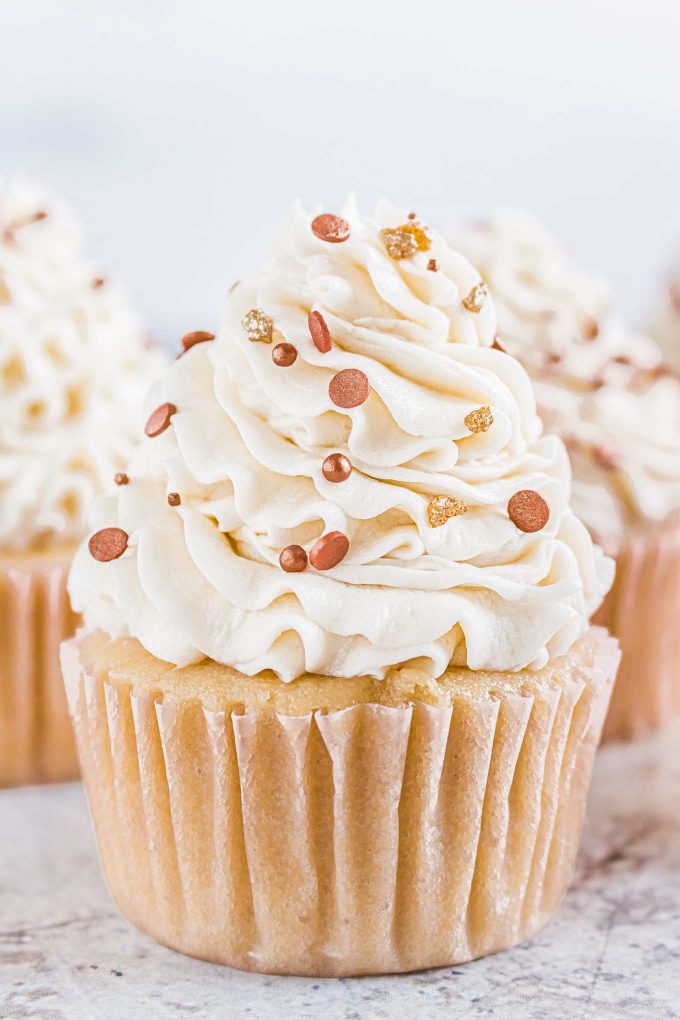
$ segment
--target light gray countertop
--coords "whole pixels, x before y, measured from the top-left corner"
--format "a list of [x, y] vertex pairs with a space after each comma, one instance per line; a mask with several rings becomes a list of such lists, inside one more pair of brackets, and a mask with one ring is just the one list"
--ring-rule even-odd
[[680, 1017], [680, 730], [634, 747], [608, 747], [599, 753], [577, 878], [558, 915], [530, 944], [462, 967], [403, 976], [336, 980], [270, 977], [241, 973], [186, 958], [158, 946], [131, 928], [114, 909], [99, 870], [82, 790], [79, 785], [0, 791], [0, 1019], [35, 1017], [50, 1020], [159, 1020], [255, 1017], [259, 1020], [310, 1018], [487, 1018], [507, 1020], [598, 1020], [657, 1020]]

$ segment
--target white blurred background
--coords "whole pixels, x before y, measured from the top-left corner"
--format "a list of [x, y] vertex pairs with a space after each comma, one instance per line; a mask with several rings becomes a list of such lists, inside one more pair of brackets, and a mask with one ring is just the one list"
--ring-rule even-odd
[[294, 197], [335, 209], [351, 188], [366, 206], [381, 192], [442, 228], [508, 205], [533, 209], [590, 266], [609, 276], [628, 315], [639, 319], [652, 303], [663, 267], [680, 240], [680, 3], [676, 0], [410, 0], [345, 0], [341, 3], [208, 0], [17, 0], [0, 2], [0, 176], [20, 170], [43, 179], [75, 205], [86, 225], [89, 250], [101, 270], [122, 276], [155, 335], [171, 343], [186, 329], [216, 327], [228, 284], [259, 264], [273, 230]]

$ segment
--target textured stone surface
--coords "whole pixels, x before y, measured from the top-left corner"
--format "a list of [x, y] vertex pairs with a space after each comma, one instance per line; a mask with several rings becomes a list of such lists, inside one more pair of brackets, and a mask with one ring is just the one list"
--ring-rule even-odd
[[138, 934], [115, 912], [100, 876], [82, 792], [79, 786], [0, 791], [0, 1019], [38, 1017], [42, 1020], [162, 1020], [195, 1016], [205, 1020], [242, 1017], [269, 1018], [445, 1018], [516, 1020], [598, 1020], [658, 1020], [680, 1017], [680, 752], [680, 730], [635, 747], [607, 747], [599, 754], [578, 876], [558, 916], [532, 942], [505, 953], [458, 968], [398, 977], [327, 980], [266, 977], [240, 973], [181, 957]]

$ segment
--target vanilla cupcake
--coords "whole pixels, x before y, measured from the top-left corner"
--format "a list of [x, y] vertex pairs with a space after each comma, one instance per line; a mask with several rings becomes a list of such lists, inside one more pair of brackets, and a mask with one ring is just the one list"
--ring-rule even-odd
[[27, 181], [14, 181], [0, 192], [0, 607], [0, 785], [62, 779], [77, 775], [77, 761], [59, 666], [59, 644], [76, 629], [64, 584], [72, 553], [86, 531], [85, 513], [94, 496], [113, 484], [113, 475], [125, 465], [136, 433], [134, 408], [160, 366], [157, 355], [147, 352], [141, 326], [117, 286], [97, 276], [80, 255], [80, 235], [69, 209]]
[[75, 558], [69, 589], [86, 627], [63, 648], [63, 665], [88, 796], [106, 877], [120, 910], [138, 927], [182, 952], [250, 970], [317, 975], [395, 972], [456, 963], [510, 946], [534, 933], [556, 908], [569, 882], [593, 760], [618, 658], [617, 644], [588, 622], [610, 584], [613, 568], [570, 509], [568, 454], [557, 437], [542, 434], [528, 377], [515, 359], [494, 349], [495, 309], [475, 269], [421, 222], [382, 203], [369, 221], [349, 202], [341, 216], [295, 210], [264, 273], [233, 288], [218, 338], [194, 343], [168, 370], [148, 401], [146, 439], [129, 466], [129, 485], [97, 501], [92, 533]]
[[651, 318], [650, 325], [650, 333], [658, 343], [664, 355], [668, 362], [676, 372], [680, 372], [680, 265], [676, 262], [676, 266], [669, 278], [665, 289]]
[[605, 285], [595, 276], [580, 268], [538, 222], [517, 214], [504, 214], [493, 222], [471, 227], [457, 239], [461, 250], [476, 263], [494, 294], [501, 343], [526, 366], [534, 382], [538, 404], [547, 428], [561, 436], [570, 450], [574, 472], [573, 507], [595, 538], [617, 561], [617, 579], [597, 619], [620, 639], [623, 659], [604, 733], [609, 737], [628, 738], [643, 734], [680, 715], [680, 633], [675, 622], [680, 606], [680, 380], [663, 360], [662, 353], [653, 339], [627, 330], [613, 310]]

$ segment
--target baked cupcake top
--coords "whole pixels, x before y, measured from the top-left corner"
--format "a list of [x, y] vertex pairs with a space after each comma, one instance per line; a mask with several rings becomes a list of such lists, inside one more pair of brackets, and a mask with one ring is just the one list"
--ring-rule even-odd
[[125, 465], [138, 431], [138, 403], [162, 364], [159, 355], [148, 350], [140, 323], [117, 284], [98, 276], [80, 255], [81, 234], [69, 208], [26, 180], [15, 180], [0, 191], [0, 548], [18, 550], [49, 547], [79, 540], [86, 531], [86, 513], [95, 494], [111, 484], [114, 473]]
[[76, 555], [70, 583], [73, 602], [91, 628], [135, 636], [154, 656], [183, 666], [207, 657], [251, 675], [271, 669], [285, 682], [304, 674], [383, 677], [390, 666], [415, 660], [438, 677], [452, 661], [476, 669], [538, 668], [566, 651], [584, 632], [612, 579], [612, 567], [569, 508], [570, 470], [565, 448], [555, 436], [542, 434], [529, 379], [517, 360], [494, 348], [495, 314], [491, 298], [473, 266], [417, 218], [380, 203], [373, 219], [364, 218], [350, 200], [340, 216], [294, 209], [264, 273], [232, 288], [218, 338], [191, 337], [148, 400], [146, 439], [129, 468], [129, 484], [96, 502], [92, 536]]
[[680, 380], [665, 363], [659, 348], [651, 338], [628, 330], [612, 309], [606, 287], [599, 278], [579, 267], [539, 223], [522, 214], [503, 214], [494, 222], [474, 225], [461, 233], [457, 242], [463, 252], [476, 263], [494, 295], [499, 334], [506, 349], [521, 360], [534, 380], [539, 409], [547, 428], [563, 437], [569, 449], [574, 469], [573, 504], [576, 513], [608, 551], [616, 552], [629, 528], [664, 519], [680, 507]]

